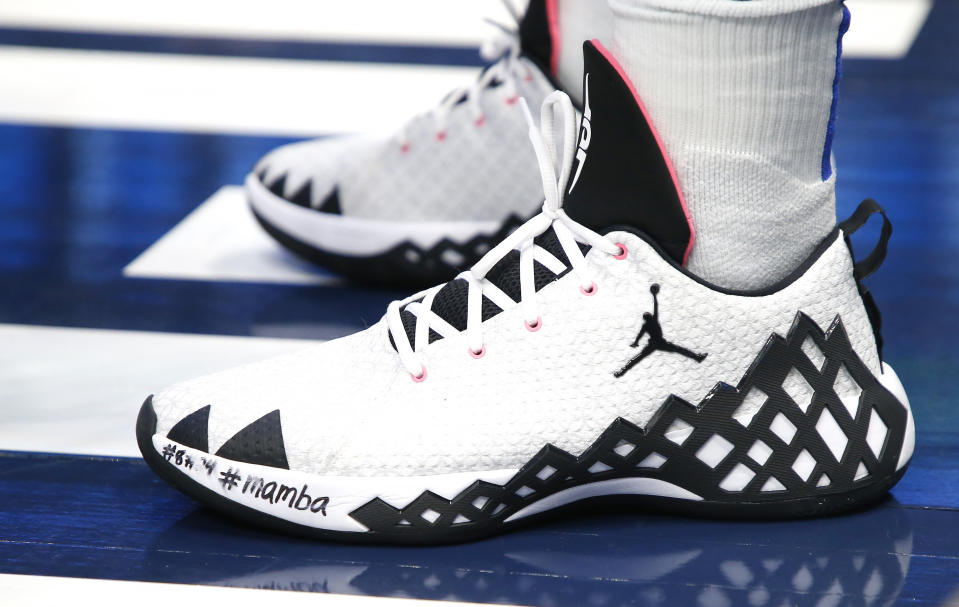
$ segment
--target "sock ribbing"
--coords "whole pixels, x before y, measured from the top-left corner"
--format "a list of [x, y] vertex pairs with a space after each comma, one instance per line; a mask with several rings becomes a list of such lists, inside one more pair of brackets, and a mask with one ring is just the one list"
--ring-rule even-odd
[[605, 44], [609, 44], [612, 30], [612, 13], [607, 3], [603, 0], [556, 0], [559, 40], [559, 51], [556, 78], [564, 89], [576, 103], [582, 103], [583, 57], [583, 42], [587, 40], [598, 39]]
[[675, 166], [698, 238], [689, 261], [690, 271], [727, 288], [762, 288], [782, 279], [801, 263], [835, 225], [835, 177], [822, 169], [830, 161], [827, 143], [833, 106], [837, 64], [837, 41], [843, 19], [843, 7], [839, 0], [609, 0], [614, 14], [612, 49], [635, 86]]

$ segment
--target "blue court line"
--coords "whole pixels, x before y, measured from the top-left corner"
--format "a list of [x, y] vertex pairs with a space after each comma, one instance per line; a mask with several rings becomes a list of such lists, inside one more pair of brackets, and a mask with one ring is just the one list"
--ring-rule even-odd
[[25, 28], [0, 27], [0, 45], [10, 45], [45, 48], [132, 52], [229, 57], [385, 63], [456, 66], [479, 66], [484, 65], [476, 47], [462, 46], [443, 46], [273, 40], [170, 35], [106, 33]]

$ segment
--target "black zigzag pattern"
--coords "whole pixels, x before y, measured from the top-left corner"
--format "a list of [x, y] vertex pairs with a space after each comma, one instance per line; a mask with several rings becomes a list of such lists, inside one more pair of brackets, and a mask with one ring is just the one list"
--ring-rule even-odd
[[[877, 380], [854, 352], [839, 315], [826, 334], [807, 316], [799, 312], [786, 338], [771, 336], [737, 387], [719, 383], [697, 407], [671, 395], [644, 430], [619, 417], [579, 458], [548, 444], [504, 486], [478, 481], [450, 501], [428, 490], [401, 510], [377, 498], [351, 512], [351, 516], [374, 532], [419, 533], [455, 527], [469, 528], [501, 522], [540, 499], [566, 489], [600, 481], [631, 477], [658, 479], [683, 488], [701, 497], [704, 503], [724, 505], [759, 504], [843, 494], [883, 482], [894, 476], [906, 429], [907, 411]], [[834, 387], [843, 366], [861, 390], [856, 416], [852, 417]], [[815, 392], [805, 411], [789, 395], [782, 385], [794, 368]], [[763, 404], [745, 426], [734, 417], [753, 387], [767, 395]], [[866, 440], [871, 418], [878, 415], [885, 429], [877, 458]], [[825, 359], [818, 367], [803, 350], [809, 339]], [[845, 437], [839, 461], [832, 453], [837, 444], [836, 424]], [[835, 424], [820, 423], [831, 416]]]
[[417, 273], [422, 272], [437, 276], [445, 276], [444, 280], [473, 264], [488, 251], [525, 222], [524, 218], [514, 214], [509, 216], [498, 230], [492, 234], [480, 234], [463, 243], [457, 243], [445, 237], [430, 248], [425, 249], [409, 241], [400, 244], [384, 255], [397, 265], [414, 266]]
[[[425, 287], [448, 281], [461, 271], [471, 266], [489, 250], [525, 222], [524, 218], [515, 214], [509, 216], [495, 232], [488, 234], [478, 234], [461, 244], [445, 238], [426, 249], [410, 241], [405, 241], [380, 254], [372, 256], [356, 256], [339, 254], [324, 250], [295, 238], [271, 223], [253, 208], [253, 214], [262, 227], [282, 245], [306, 260], [359, 281], [380, 286]], [[338, 192], [335, 199], [328, 198], [317, 212], [342, 214]], [[285, 188], [285, 176], [268, 188], [275, 194]], [[301, 202], [304, 195], [298, 192]]]

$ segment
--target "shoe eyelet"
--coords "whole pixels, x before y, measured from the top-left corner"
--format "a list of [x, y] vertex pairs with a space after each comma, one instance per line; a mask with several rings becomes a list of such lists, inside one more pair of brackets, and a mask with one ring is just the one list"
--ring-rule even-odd
[[624, 244], [620, 243], [615, 243], [620, 249], [621, 253], [613, 255], [614, 258], [618, 260], [623, 260], [627, 258], [628, 253], [628, 249]]
[[486, 349], [484, 344], [478, 352], [473, 350], [472, 348], [468, 348], [468, 351], [471, 357], [475, 359], [479, 359], [486, 355]]
[[424, 381], [427, 377], [427, 371], [425, 366], [422, 366], [420, 374], [418, 376], [416, 375], [410, 374], [411, 379], [416, 383], [420, 383]]
[[486, 120], [486, 116], [482, 115], [474, 121], [474, 123], [475, 127], [479, 128], [485, 125]]
[[537, 317], [536, 321], [531, 324], [527, 321], [523, 321], [527, 330], [531, 332], [535, 332], [541, 329], [542, 323], [541, 317]]
[[594, 281], [589, 287], [585, 289], [580, 285], [580, 290], [583, 295], [587, 296], [591, 296], [595, 295], [598, 290], [598, 287]]
[[401, 153], [405, 154], [409, 152], [411, 148], [411, 144], [409, 143], [405, 143], [401, 145], [400, 149]]
[[442, 142], [446, 140], [448, 135], [448, 132], [444, 130], [445, 131], [440, 131], [436, 133], [435, 137], [438, 142]]
[[505, 99], [505, 103], [510, 106], [515, 105], [519, 100], [519, 95], [514, 95]]

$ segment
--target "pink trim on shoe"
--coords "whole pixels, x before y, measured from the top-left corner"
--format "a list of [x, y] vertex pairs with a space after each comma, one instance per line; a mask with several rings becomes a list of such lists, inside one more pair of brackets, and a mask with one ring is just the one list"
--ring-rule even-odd
[[683, 257], [683, 266], [686, 266], [695, 242], [696, 235], [691, 216], [684, 198], [676, 172], [664, 145], [650, 117], [635, 88], [620, 64], [598, 39], [592, 39], [592, 43], [608, 62], [618, 73], [631, 92], [637, 105], [644, 117], [659, 147], [671, 177], [688, 224], [690, 235], [689, 242]]
[[473, 351], [471, 348], [468, 348], [469, 353], [472, 358], [477, 359], [481, 358], [486, 355], [486, 350], [485, 345], [477, 352]]
[[547, 19], [551, 43], [550, 71], [553, 76], [557, 76], [559, 66], [561, 43], [561, 33], [559, 25], [558, 4], [558, 0], [546, 0], [546, 9]]
[[541, 317], [537, 317], [536, 321], [531, 324], [527, 321], [523, 321], [527, 330], [531, 332], [535, 332], [541, 329], [543, 323], [542, 322]]
[[417, 383], [424, 382], [427, 377], [427, 371], [425, 366], [422, 366], [420, 375], [418, 376], [411, 374], [410, 376], [413, 381]]

